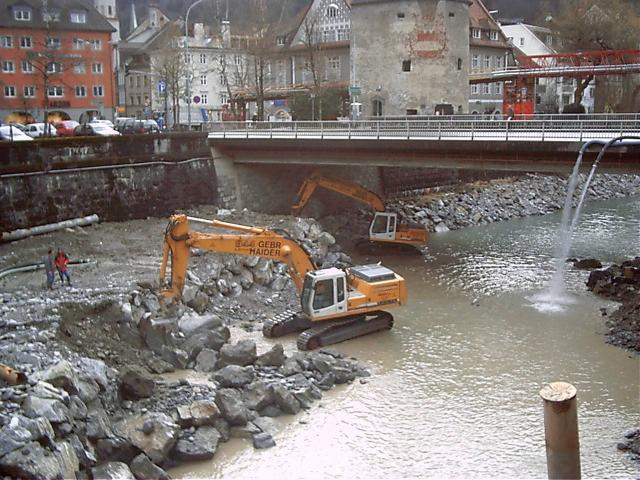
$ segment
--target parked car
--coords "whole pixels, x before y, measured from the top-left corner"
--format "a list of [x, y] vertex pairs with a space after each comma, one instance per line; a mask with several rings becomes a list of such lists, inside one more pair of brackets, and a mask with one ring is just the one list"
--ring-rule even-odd
[[117, 117], [114, 121], [114, 129], [119, 130], [125, 123], [126, 122], [132, 120], [130, 121], [136, 120], [135, 118], [131, 117]]
[[25, 129], [25, 133], [31, 137], [36, 138], [46, 136], [57, 136], [57, 131], [55, 127], [51, 124], [39, 123], [34, 123], [26, 125]]
[[25, 134], [22, 130], [13, 125], [5, 125], [0, 127], [0, 140], [5, 141], [32, 141], [33, 139], [29, 136]]
[[77, 126], [74, 131], [74, 135], [79, 136], [116, 136], [121, 135], [121, 133], [104, 124], [100, 123], [88, 123], [86, 124], [82, 124]]
[[24, 132], [25, 132], [26, 128], [24, 124], [14, 122], [10, 122], [9, 125], [13, 126], [19, 129]]
[[159, 133], [160, 129], [158, 125], [155, 120], [148, 119], [150, 120], [127, 119], [125, 122], [121, 123], [118, 129], [122, 134], [132, 134]]
[[71, 120], [65, 120], [58, 123], [54, 124], [55, 127], [59, 136], [73, 136], [75, 133], [75, 129], [79, 124], [78, 122]]
[[114, 123], [107, 119], [94, 119], [89, 123], [102, 124], [109, 126], [110, 128], [114, 128]]

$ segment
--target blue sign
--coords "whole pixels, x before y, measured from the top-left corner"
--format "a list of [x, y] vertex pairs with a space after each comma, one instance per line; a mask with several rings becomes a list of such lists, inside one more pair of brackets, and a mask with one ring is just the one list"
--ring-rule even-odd
[[203, 120], [203, 121], [207, 122], [208, 120], [208, 113], [207, 109], [203, 108], [200, 109]]
[[161, 94], [162, 94], [166, 92], [166, 83], [164, 80], [160, 80], [159, 82], [158, 80], [158, 93]]
[[274, 99], [273, 105], [277, 107], [283, 107], [286, 105], [286, 101], [283, 99], [276, 99], [275, 101]]

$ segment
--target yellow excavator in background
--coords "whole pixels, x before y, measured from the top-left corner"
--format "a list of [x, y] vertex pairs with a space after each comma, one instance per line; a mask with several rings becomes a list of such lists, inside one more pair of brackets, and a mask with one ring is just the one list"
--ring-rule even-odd
[[[299, 350], [309, 350], [393, 327], [393, 317], [385, 310], [405, 303], [407, 294], [404, 279], [393, 271], [379, 264], [354, 266], [345, 270], [334, 268], [317, 269], [307, 251], [285, 232], [234, 224], [215, 220], [211, 221], [182, 215], [173, 215], [170, 220], [165, 232], [160, 281], [164, 284], [167, 266], [171, 259], [171, 287], [161, 293], [168, 300], [177, 300], [181, 296], [185, 281], [191, 248], [272, 259], [287, 264], [289, 272], [301, 301], [301, 311], [282, 313], [264, 323], [263, 334], [270, 338], [283, 336], [295, 332], [300, 332], [297, 342]], [[190, 230], [190, 221], [241, 233], [204, 233]]]
[[375, 212], [369, 227], [369, 242], [391, 244], [408, 245], [416, 247], [424, 246], [427, 241], [427, 233], [425, 227], [416, 223], [398, 223], [398, 214], [391, 212], [386, 212], [384, 203], [378, 195], [353, 182], [328, 178], [314, 172], [303, 184], [298, 192], [296, 202], [292, 207], [292, 214], [298, 216], [309, 200], [317, 187], [325, 188], [362, 202], [370, 206]]

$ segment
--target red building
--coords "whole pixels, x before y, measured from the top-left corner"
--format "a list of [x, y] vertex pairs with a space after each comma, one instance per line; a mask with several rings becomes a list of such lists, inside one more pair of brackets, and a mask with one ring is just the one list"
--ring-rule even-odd
[[69, 119], [80, 121], [94, 117], [114, 118], [115, 97], [111, 37], [114, 28], [92, 5], [82, 0], [4, 0], [0, 5], [0, 122], [16, 121], [22, 123], [43, 122], [46, 114], [49, 119]]

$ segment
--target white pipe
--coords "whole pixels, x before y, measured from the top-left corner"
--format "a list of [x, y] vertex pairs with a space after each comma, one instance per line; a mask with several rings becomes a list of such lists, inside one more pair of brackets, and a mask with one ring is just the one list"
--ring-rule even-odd
[[66, 228], [90, 225], [99, 222], [99, 217], [95, 214], [89, 216], [68, 220], [56, 223], [43, 225], [25, 229], [20, 229], [9, 232], [0, 233], [0, 241], [7, 242], [25, 238], [31, 236], [47, 233]]

